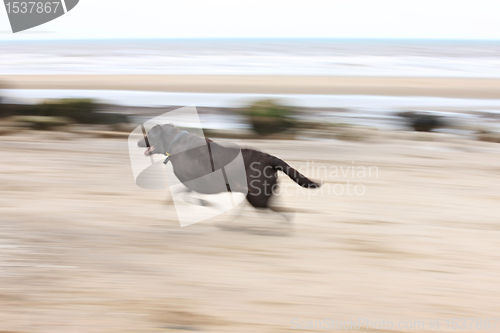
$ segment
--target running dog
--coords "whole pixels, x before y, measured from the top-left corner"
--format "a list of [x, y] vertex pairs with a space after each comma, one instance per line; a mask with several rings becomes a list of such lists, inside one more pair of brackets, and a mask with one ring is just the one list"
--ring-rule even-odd
[[[269, 209], [278, 212], [277, 208], [270, 206], [269, 202], [277, 185], [278, 171], [282, 171], [300, 186], [306, 188], [317, 188], [322, 185], [310, 180], [279, 158], [254, 149], [241, 149], [235, 145], [229, 146], [214, 142], [207, 138], [203, 138], [179, 129], [170, 124], [157, 125], [150, 129], [145, 137], [138, 142], [138, 146], [146, 148], [145, 155], [161, 154], [167, 156], [166, 163], [171, 161], [175, 176], [190, 190], [204, 194], [215, 194], [225, 192], [236, 192], [247, 193], [246, 200], [254, 207], [260, 209]], [[241, 152], [247, 177], [240, 177], [242, 168], [231, 163]], [[215, 175], [215, 171], [220, 169], [224, 172], [225, 183], [220, 181], [220, 177], [210, 176]], [[228, 179], [236, 180], [229, 185]]]

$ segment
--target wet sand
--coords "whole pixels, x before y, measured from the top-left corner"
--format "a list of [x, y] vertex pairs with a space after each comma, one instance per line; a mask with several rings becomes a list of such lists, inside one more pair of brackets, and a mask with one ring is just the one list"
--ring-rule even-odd
[[[255, 147], [279, 156], [297, 168], [314, 161], [317, 167], [377, 166], [379, 174], [364, 178], [357, 175], [307, 174], [328, 184], [364, 184], [365, 195], [339, 195], [302, 192], [280, 196], [281, 205], [301, 210], [296, 214], [292, 232], [285, 237], [273, 232], [289, 230], [277, 216], [258, 215], [250, 210], [230, 225], [241, 227], [240, 231], [220, 230], [213, 225], [227, 218], [223, 216], [182, 229], [176, 220], [174, 206], [166, 203], [169, 193], [138, 188], [134, 185], [125, 139], [86, 138], [63, 132], [22, 132], [13, 136], [0, 136], [0, 215], [1, 241], [0, 332], [143, 332], [291, 332], [292, 319], [319, 320], [330, 318], [343, 321], [360, 318], [400, 321], [424, 320], [427, 326], [430, 318], [498, 317], [500, 284], [500, 224], [498, 220], [500, 145], [464, 140], [451, 135], [394, 133], [364, 142], [332, 141], [239, 141], [241, 145]], [[250, 228], [260, 230], [262, 234], [242, 232]], [[279, 176], [283, 184], [293, 184], [284, 176]], [[429, 329], [413, 329], [407, 331], [422, 332]]]
[[8, 76], [2, 75], [0, 80], [6, 88], [19, 89], [84, 89], [151, 91], [174, 92], [238, 93], [301, 94], [377, 95], [394, 96], [421, 96], [477, 98], [496, 99], [500, 98], [500, 79], [474, 78], [437, 78], [415, 77], [350, 77], [306, 76], [193, 76], [186, 75], [180, 76], [156, 75], [12, 75]]

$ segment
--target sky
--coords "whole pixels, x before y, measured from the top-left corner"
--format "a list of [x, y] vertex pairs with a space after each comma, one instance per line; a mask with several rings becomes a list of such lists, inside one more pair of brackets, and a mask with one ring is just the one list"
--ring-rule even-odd
[[10, 41], [61, 39], [140, 39], [163, 38], [313, 38], [442, 39], [500, 39], [500, 0], [310, 0], [306, 1], [290, 0], [145, 0], [138, 1], [123, 0], [81, 0], [72, 11], [55, 20], [21, 33], [12, 34], [5, 8], [0, 8], [0, 40]]

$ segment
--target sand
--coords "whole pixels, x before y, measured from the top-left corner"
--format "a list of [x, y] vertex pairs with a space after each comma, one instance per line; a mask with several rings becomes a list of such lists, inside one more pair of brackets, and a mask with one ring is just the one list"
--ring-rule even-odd
[[495, 99], [500, 98], [500, 79], [470, 78], [365, 77], [276, 76], [176, 76], [154, 75], [25, 75], [7, 76], [3, 75], [0, 79], [5, 87], [23, 89], [96, 89], [180, 92], [235, 93], [260, 93], [333, 94], [366, 95], [407, 96], [423, 96], [477, 98], [488, 98]]
[[[312, 168], [305, 173], [328, 184], [364, 184], [364, 195], [341, 195], [301, 192], [280, 196], [281, 205], [298, 209], [291, 232], [276, 215], [259, 217], [249, 210], [231, 225], [241, 227], [240, 231], [220, 230], [213, 225], [225, 220], [225, 216], [184, 228], [179, 226], [167, 192], [141, 189], [135, 186], [128, 158], [126, 139], [86, 138], [63, 132], [22, 132], [16, 135], [0, 137], [0, 221], [1, 241], [0, 332], [106, 332], [277, 332], [289, 332], [293, 322], [330, 318], [345, 321], [367, 318], [373, 321], [413, 322], [423, 320], [426, 328], [406, 330], [414, 332], [428, 331], [430, 319], [442, 318], [440, 331], [454, 331], [445, 326], [446, 318], [498, 318], [500, 305], [500, 223], [498, 219], [500, 145], [464, 140], [451, 135], [392, 133], [364, 142], [332, 141], [239, 141], [241, 145], [255, 147], [279, 156], [298, 168], [315, 161], [316, 167], [376, 166], [379, 173], [363, 178], [358, 175], [312, 174]], [[282, 175], [281, 183], [294, 185]], [[252, 228], [260, 230], [261, 234], [247, 232]]]

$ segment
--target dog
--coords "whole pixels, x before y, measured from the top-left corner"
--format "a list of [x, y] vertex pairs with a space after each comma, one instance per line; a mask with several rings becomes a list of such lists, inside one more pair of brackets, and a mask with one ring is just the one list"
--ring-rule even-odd
[[[167, 156], [166, 163], [171, 161], [175, 175], [189, 190], [204, 194], [215, 194], [225, 192], [237, 192], [246, 193], [246, 200], [254, 207], [258, 209], [270, 209], [279, 213], [279, 209], [270, 205], [270, 200], [277, 185], [278, 171], [285, 173], [301, 187], [312, 189], [319, 188], [320, 184], [310, 180], [278, 157], [252, 149], [241, 149], [235, 145], [227, 146], [179, 129], [170, 124], [156, 125], [149, 130], [143, 139], [138, 141], [138, 147], [146, 148], [145, 155], [161, 154]], [[241, 153], [246, 174], [242, 178], [241, 166], [230, 163]], [[219, 169], [223, 171], [225, 182], [221, 182], [214, 171]], [[228, 183], [228, 179], [234, 180]]]

